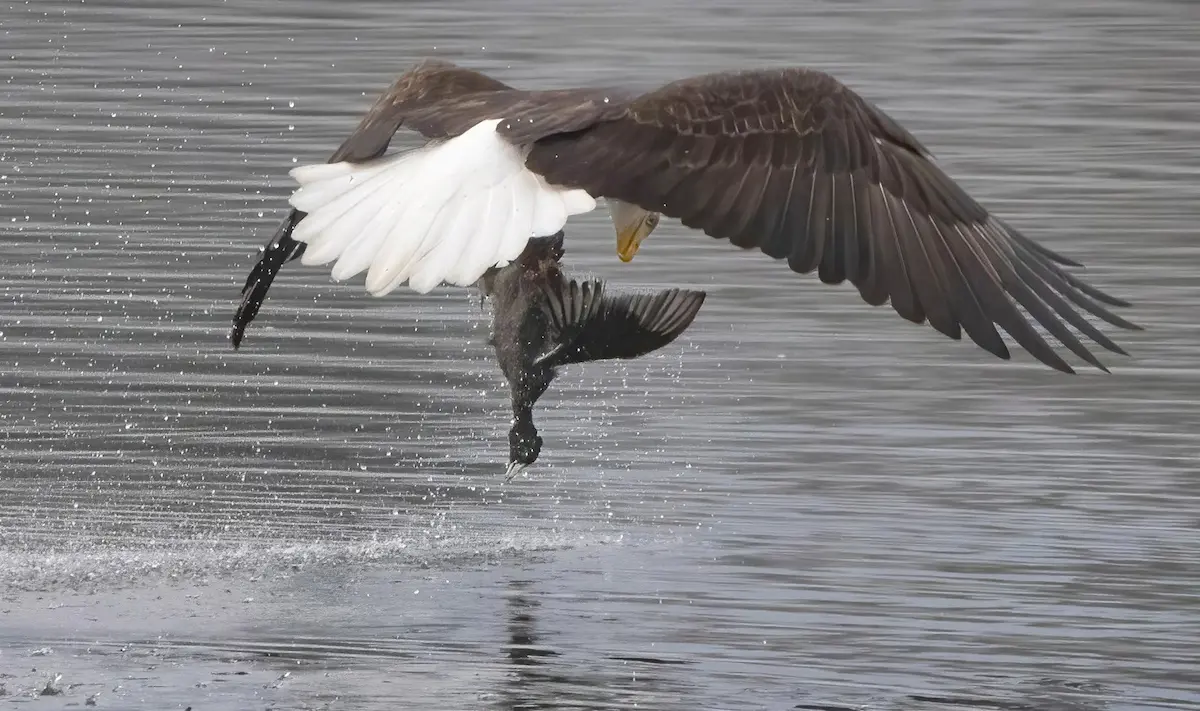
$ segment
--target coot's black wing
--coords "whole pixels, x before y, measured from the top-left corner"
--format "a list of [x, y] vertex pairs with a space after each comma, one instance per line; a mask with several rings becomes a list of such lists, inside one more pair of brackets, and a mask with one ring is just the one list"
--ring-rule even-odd
[[600, 281], [579, 282], [571, 280], [552, 283], [546, 287], [546, 310], [557, 347], [539, 359], [540, 363], [548, 362], [554, 366], [608, 359], [631, 359], [646, 355], [671, 343], [691, 325], [705, 299], [705, 292], [674, 288], [646, 294], [622, 294], [614, 297], [606, 296]]

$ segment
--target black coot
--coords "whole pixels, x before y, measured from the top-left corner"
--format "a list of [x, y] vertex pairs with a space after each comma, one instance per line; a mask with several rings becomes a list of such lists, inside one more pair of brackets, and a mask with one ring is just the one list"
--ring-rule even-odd
[[671, 343], [691, 325], [705, 298], [705, 292], [674, 288], [646, 294], [627, 293], [609, 297], [601, 280], [575, 280], [564, 276], [559, 263], [564, 253], [562, 231], [554, 235], [532, 239], [519, 257], [504, 267], [491, 269], [477, 282], [484, 296], [492, 301], [493, 323], [491, 342], [502, 370], [510, 385], [514, 419], [509, 435], [510, 457], [506, 482], [538, 459], [543, 442], [533, 422], [532, 408], [556, 376], [558, 366], [614, 358], [628, 359], [646, 355]]

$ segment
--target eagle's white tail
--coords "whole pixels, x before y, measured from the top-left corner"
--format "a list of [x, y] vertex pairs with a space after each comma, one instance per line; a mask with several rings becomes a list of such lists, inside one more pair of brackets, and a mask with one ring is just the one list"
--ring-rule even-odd
[[307, 214], [291, 237], [308, 245], [301, 263], [318, 266], [336, 260], [331, 276], [340, 281], [367, 270], [366, 289], [375, 296], [387, 294], [407, 281], [412, 289], [423, 294], [443, 282], [461, 286], [471, 285], [490, 267], [501, 266], [518, 257], [531, 236], [547, 236], [563, 228], [569, 216], [594, 210], [597, 202], [583, 190], [554, 187], [524, 167], [525, 152], [495, 133], [499, 119], [484, 121], [459, 136], [409, 152], [390, 155], [362, 163], [347, 162], [300, 166], [290, 172], [300, 185], [288, 202]]

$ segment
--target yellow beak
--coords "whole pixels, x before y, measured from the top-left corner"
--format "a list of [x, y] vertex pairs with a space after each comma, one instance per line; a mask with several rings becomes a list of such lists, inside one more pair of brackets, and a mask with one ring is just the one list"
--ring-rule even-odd
[[622, 262], [628, 262], [632, 260], [638, 251], [642, 242], [654, 231], [658, 222], [658, 215], [653, 213], [646, 213], [630, 226], [617, 231], [617, 253]]
[[630, 262], [639, 250], [641, 241], [645, 238], [643, 223], [639, 222], [633, 225], [631, 229], [618, 232], [617, 237], [617, 252], [618, 256], [622, 262]]
[[659, 215], [634, 205], [617, 200], [608, 200], [608, 207], [617, 238], [617, 254], [623, 262], [631, 261], [639, 249], [641, 242], [653, 232], [659, 221]]

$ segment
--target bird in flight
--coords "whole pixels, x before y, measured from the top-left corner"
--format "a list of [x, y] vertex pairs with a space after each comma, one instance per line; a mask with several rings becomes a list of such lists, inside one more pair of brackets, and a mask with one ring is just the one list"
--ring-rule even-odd
[[[1091, 366], [1108, 371], [1080, 336], [1118, 355], [1126, 353], [1083, 314], [1124, 329], [1140, 329], [1110, 309], [1128, 304], [1082, 281], [1069, 270], [1080, 264], [1028, 238], [978, 203], [939, 168], [919, 141], [886, 113], [825, 72], [801, 68], [723, 72], [682, 79], [644, 93], [616, 88], [520, 90], [478, 72], [439, 60], [425, 60], [395, 80], [326, 163], [293, 168], [299, 187], [288, 200], [292, 206], [245, 283], [231, 338], [236, 349], [282, 264], [297, 258], [309, 265], [330, 265], [333, 278], [343, 281], [364, 272], [366, 290], [379, 297], [405, 284], [419, 293], [444, 284], [467, 286], [519, 257], [531, 238], [557, 234], [571, 216], [591, 211], [603, 200], [613, 223], [619, 258], [630, 261], [664, 216], [743, 249], [757, 249], [801, 274], [813, 272], [826, 284], [852, 283], [868, 305], [889, 304], [900, 316], [957, 340], [964, 335], [999, 359], [1011, 357], [1002, 330], [1039, 361], [1066, 374], [1075, 372], [1034, 325]], [[419, 149], [387, 153], [389, 143], [403, 125], [429, 140]]]

